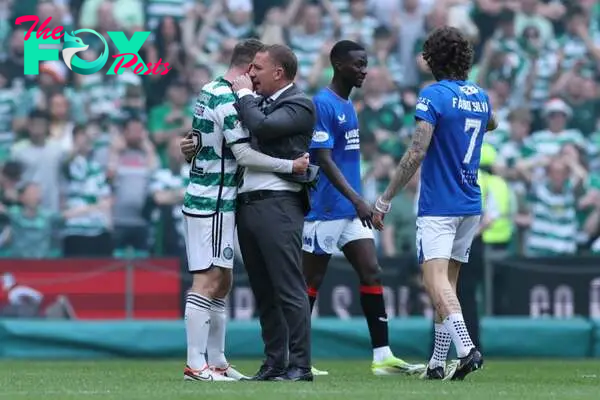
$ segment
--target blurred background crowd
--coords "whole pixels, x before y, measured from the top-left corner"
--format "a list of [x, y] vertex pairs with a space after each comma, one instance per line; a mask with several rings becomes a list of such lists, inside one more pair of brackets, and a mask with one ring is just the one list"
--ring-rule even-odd
[[[485, 190], [495, 196], [495, 229], [490, 240], [509, 247], [512, 253], [533, 256], [600, 252], [600, 141], [598, 96], [600, 71], [600, 4], [593, 0], [99, 0], [0, 0], [0, 251], [5, 257], [44, 258], [62, 256], [180, 255], [182, 250], [180, 205], [187, 178], [187, 168], [179, 152], [178, 140], [191, 126], [191, 108], [202, 85], [225, 70], [236, 40], [255, 36], [267, 43], [287, 43], [299, 59], [298, 84], [311, 95], [328, 83], [332, 73], [327, 54], [336, 39], [352, 39], [363, 43], [370, 53], [369, 74], [363, 88], [353, 94], [360, 122], [364, 196], [372, 202], [385, 187], [394, 168], [407, 146], [414, 128], [413, 111], [419, 90], [433, 80], [421, 56], [423, 40], [435, 28], [446, 25], [456, 26], [472, 39], [477, 53], [471, 79], [488, 90], [501, 127], [487, 136], [482, 172], [495, 178]], [[106, 75], [106, 69], [88, 76], [73, 74], [62, 61], [42, 63], [39, 75], [23, 75], [23, 35], [29, 26], [15, 26], [15, 17], [36, 14], [42, 20], [53, 17], [48, 27], [91, 28], [104, 35], [109, 31], [152, 31], [139, 54], [149, 63], [161, 59], [173, 68], [167, 75], [138, 76], [127, 70], [121, 75]], [[415, 194], [418, 188], [417, 178], [394, 201], [386, 229], [376, 240], [382, 255], [393, 256], [414, 251]], [[102, 49], [90, 34], [82, 39], [91, 46], [83, 55], [93, 61]]]

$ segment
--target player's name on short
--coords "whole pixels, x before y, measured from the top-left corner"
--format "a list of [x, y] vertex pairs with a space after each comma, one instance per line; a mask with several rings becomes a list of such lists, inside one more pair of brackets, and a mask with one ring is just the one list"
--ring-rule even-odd
[[461, 98], [453, 97], [452, 102], [452, 107], [460, 110], [471, 111], [469, 112], [488, 113], [489, 111], [488, 104], [484, 102], [466, 100]]

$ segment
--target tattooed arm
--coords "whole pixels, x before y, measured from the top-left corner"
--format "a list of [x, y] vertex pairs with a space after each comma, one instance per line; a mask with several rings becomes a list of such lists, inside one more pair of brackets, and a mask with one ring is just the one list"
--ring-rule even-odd
[[413, 136], [412, 142], [409, 148], [403, 156], [396, 169], [390, 183], [381, 198], [383, 202], [389, 203], [399, 190], [404, 187], [406, 183], [410, 180], [421, 164], [424, 158], [431, 141], [434, 130], [434, 126], [428, 122], [420, 119], [417, 123], [416, 130]]
[[375, 205], [375, 218], [374, 223], [377, 229], [381, 230], [383, 227], [383, 214], [389, 212], [391, 199], [396, 195], [399, 190], [405, 186], [415, 173], [421, 164], [426, 154], [428, 148], [430, 144], [435, 127], [429, 122], [422, 120], [418, 120], [415, 132], [410, 146], [403, 156], [397, 167], [389, 184], [382, 196], [379, 197]]

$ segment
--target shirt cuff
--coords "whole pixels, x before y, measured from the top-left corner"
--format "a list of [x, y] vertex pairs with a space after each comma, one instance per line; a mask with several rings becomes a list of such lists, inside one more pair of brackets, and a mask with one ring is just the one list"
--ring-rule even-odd
[[249, 89], [245, 88], [238, 90], [237, 93], [238, 98], [241, 98], [247, 95], [253, 95], [253, 91]]
[[294, 161], [292, 160], [286, 160], [285, 167], [285, 173], [292, 174], [293, 172], [293, 165]]

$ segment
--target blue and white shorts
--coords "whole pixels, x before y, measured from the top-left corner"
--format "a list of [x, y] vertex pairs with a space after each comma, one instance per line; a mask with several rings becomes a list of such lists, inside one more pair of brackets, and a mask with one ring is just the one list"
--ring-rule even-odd
[[351, 242], [362, 239], [373, 239], [374, 237], [372, 230], [364, 226], [359, 218], [347, 219], [323, 221], [305, 221], [303, 231], [303, 245], [302, 250], [309, 253], [318, 254], [332, 254], [337, 249], [341, 250], [345, 245]]

